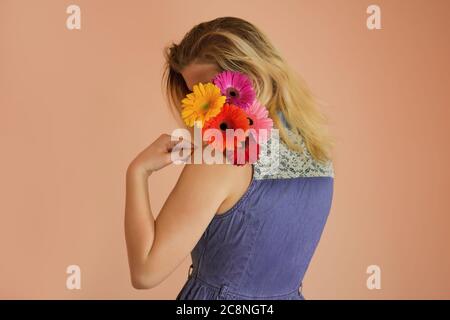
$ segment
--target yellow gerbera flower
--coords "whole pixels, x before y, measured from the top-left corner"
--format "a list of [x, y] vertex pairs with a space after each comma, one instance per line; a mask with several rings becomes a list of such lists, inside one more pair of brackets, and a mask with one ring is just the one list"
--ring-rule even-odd
[[226, 97], [221, 94], [221, 89], [212, 83], [208, 83], [204, 84], [200, 83], [193, 86], [193, 92], [189, 94], [181, 101], [183, 109], [182, 108], [181, 115], [183, 120], [187, 126], [192, 127], [197, 120], [203, 128], [204, 122], [220, 113], [221, 109], [225, 102]]

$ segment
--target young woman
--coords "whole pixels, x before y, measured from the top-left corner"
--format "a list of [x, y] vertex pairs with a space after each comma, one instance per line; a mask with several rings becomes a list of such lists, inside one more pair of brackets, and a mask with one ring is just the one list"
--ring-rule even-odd
[[238, 18], [224, 17], [199, 24], [186, 34], [179, 44], [172, 44], [166, 51], [167, 66], [164, 78], [169, 101], [180, 113], [180, 102], [195, 84], [208, 82], [223, 70], [240, 71], [251, 78], [259, 100], [268, 110], [280, 137], [278, 151], [262, 155], [256, 163], [239, 166], [228, 164], [186, 164], [176, 184], [155, 220], [150, 205], [147, 182], [152, 173], [171, 163], [171, 151], [174, 145], [169, 135], [163, 134], [137, 156], [129, 165], [126, 176], [125, 232], [132, 286], [141, 289], [155, 287], [171, 274], [191, 252], [192, 261], [187, 280], [176, 299], [303, 299], [301, 291], [303, 278], [322, 233], [328, 216], [332, 200], [334, 175], [330, 155], [330, 140], [325, 131], [323, 117], [316, 108], [314, 100], [305, 85], [288, 67], [278, 52], [263, 33], [249, 22]]

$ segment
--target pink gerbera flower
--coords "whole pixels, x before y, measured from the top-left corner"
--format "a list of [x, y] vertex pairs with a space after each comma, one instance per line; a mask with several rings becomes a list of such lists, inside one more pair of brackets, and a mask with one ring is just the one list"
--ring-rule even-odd
[[246, 111], [249, 123], [250, 134], [252, 134], [257, 142], [260, 143], [266, 142], [270, 135], [270, 132], [273, 127], [273, 121], [268, 115], [268, 110], [256, 100], [249, 107]]
[[247, 75], [234, 71], [223, 71], [216, 76], [213, 80], [214, 84], [219, 87], [223, 95], [225, 95], [227, 99], [226, 102], [240, 107], [246, 109], [254, 102], [256, 95], [253, 86], [252, 82]]

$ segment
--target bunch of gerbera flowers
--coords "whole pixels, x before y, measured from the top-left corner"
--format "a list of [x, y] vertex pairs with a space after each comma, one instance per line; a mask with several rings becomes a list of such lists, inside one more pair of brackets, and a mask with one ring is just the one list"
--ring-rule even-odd
[[[181, 116], [186, 125], [191, 127], [196, 126], [202, 128], [203, 139], [214, 148], [224, 153], [230, 162], [237, 165], [256, 162], [259, 157], [260, 145], [269, 139], [270, 131], [273, 127], [273, 121], [269, 118], [267, 109], [257, 101], [252, 82], [248, 76], [242, 73], [234, 71], [222, 71], [211, 82], [198, 84], [193, 86], [193, 92], [189, 93], [181, 102], [182, 106]], [[213, 130], [215, 134], [210, 134], [207, 130]]]

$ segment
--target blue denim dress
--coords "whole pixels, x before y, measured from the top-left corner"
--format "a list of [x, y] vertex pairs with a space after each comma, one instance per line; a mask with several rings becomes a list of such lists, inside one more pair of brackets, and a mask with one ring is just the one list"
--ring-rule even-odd
[[187, 280], [176, 298], [178, 300], [275, 300], [279, 299], [296, 300], [304, 299], [301, 290], [304, 276], [325, 226], [332, 202], [334, 173], [331, 162], [321, 163], [312, 158], [300, 136], [294, 133], [286, 127], [290, 138], [295, 140], [303, 148], [302, 152], [290, 150], [279, 138], [272, 137], [261, 150], [260, 158], [253, 166], [253, 174], [251, 182], [245, 193], [235, 205], [225, 213], [214, 216], [204, 233], [191, 253], [192, 261]]

